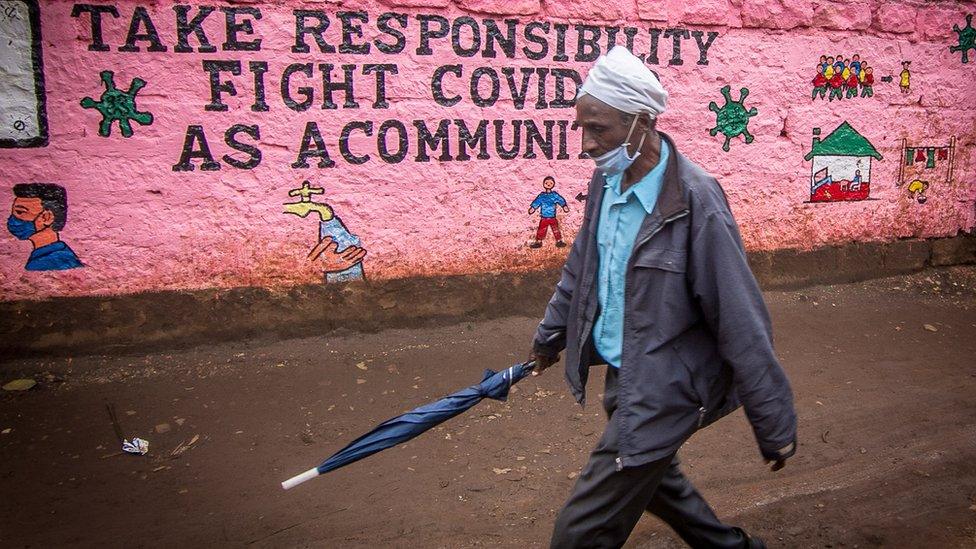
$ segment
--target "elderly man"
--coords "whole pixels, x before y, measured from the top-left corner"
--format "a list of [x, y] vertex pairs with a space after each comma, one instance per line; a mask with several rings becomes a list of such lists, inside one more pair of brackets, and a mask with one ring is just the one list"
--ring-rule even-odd
[[748, 537], [742, 529], [724, 525], [679, 470], [676, 450], [696, 431], [743, 405], [763, 455], [777, 471], [796, 450], [796, 418], [789, 383], [773, 352], [770, 322], [758, 285], [750, 271], [736, 225], [723, 191], [715, 179], [679, 153], [670, 137], [655, 130], [656, 117], [665, 111], [667, 94], [654, 74], [625, 48], [617, 46], [597, 61], [578, 92], [575, 120], [583, 132], [583, 149], [596, 163], [583, 223], [533, 341], [536, 375], [557, 361], [559, 353], [566, 349], [566, 376], [575, 398], [583, 404], [589, 366], [607, 363], [604, 403], [609, 422], [555, 524], [551, 547], [620, 547], [646, 510], [666, 521], [692, 548], [764, 548], [761, 539]]

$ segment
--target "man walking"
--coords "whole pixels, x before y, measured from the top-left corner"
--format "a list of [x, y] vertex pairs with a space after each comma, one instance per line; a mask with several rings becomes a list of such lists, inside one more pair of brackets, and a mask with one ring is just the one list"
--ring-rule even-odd
[[657, 116], [665, 111], [667, 93], [653, 73], [625, 48], [618, 46], [596, 62], [580, 89], [576, 104], [576, 122], [583, 131], [583, 149], [596, 163], [583, 222], [534, 339], [535, 374], [543, 372], [566, 350], [566, 376], [575, 398], [583, 404], [589, 366], [608, 363], [603, 405], [610, 421], [557, 519], [551, 542], [553, 548], [622, 546], [645, 510], [659, 516], [694, 548], [757, 548], [765, 545], [740, 529], [723, 524], [679, 470], [676, 450], [695, 432], [743, 404], [763, 456], [777, 471], [796, 450], [796, 418], [789, 383], [773, 352], [770, 322], [759, 288], [749, 268], [736, 225], [723, 192], [716, 180], [679, 153], [670, 137], [655, 130]]

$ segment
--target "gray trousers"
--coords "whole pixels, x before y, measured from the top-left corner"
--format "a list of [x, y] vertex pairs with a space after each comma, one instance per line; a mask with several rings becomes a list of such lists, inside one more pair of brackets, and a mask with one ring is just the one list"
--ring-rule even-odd
[[579, 548], [614, 548], [623, 546], [644, 511], [654, 514], [668, 524], [692, 548], [740, 549], [749, 547], [748, 538], [741, 529], [724, 525], [716, 516], [707, 503], [681, 472], [676, 455], [670, 455], [658, 461], [617, 471], [615, 461], [618, 451], [618, 434], [612, 417], [617, 407], [617, 369], [608, 365], [603, 406], [610, 421], [577, 481], [570, 497], [557, 517], [551, 543], [552, 549]]

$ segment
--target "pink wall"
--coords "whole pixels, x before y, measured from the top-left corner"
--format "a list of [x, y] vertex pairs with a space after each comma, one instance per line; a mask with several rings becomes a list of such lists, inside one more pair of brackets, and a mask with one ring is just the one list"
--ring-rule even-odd
[[[579, 133], [567, 129], [567, 158], [558, 158], [560, 127], [573, 120], [572, 108], [537, 108], [537, 72], [532, 72], [523, 109], [515, 108], [502, 69], [513, 66], [519, 84], [523, 67], [547, 69], [546, 101], [554, 100], [553, 69], [573, 69], [584, 75], [591, 62], [577, 62], [577, 23], [635, 28], [634, 53], [648, 54], [657, 35], [657, 60], [648, 59], [671, 94], [669, 110], [658, 121], [683, 152], [715, 175], [727, 190], [748, 248], [760, 250], [952, 235], [976, 226], [976, 50], [951, 52], [976, 5], [971, 2], [843, 2], [784, 0], [555, 1], [421, 0], [207, 3], [218, 8], [201, 25], [215, 52], [201, 54], [195, 33], [188, 36], [193, 53], [177, 53], [175, 2], [97, 2], [119, 13], [100, 16], [106, 51], [92, 51], [91, 16], [80, 3], [41, 1], [40, 22], [47, 146], [0, 149], [0, 195], [12, 202], [14, 183], [55, 182], [67, 190], [69, 214], [61, 235], [85, 267], [59, 271], [25, 271], [31, 244], [5, 233], [0, 239], [0, 300], [234, 286], [282, 286], [323, 281], [324, 260], [306, 258], [320, 236], [317, 213], [304, 218], [284, 213], [289, 191], [306, 180], [325, 191], [312, 199], [329, 205], [367, 252], [362, 267], [371, 279], [533, 269], [558, 263], [565, 253], [548, 235], [541, 248], [528, 248], [540, 218], [527, 212], [546, 175], [553, 174], [570, 210], [558, 216], [568, 242], [576, 232], [584, 205], [573, 197], [585, 189], [592, 163], [579, 158]], [[506, 146], [513, 135], [510, 120], [557, 121], [552, 159], [535, 145], [536, 158], [525, 158], [525, 134], [518, 159], [500, 159], [494, 145], [494, 129], [489, 122], [488, 159], [458, 160], [457, 126], [450, 124], [450, 161], [439, 161], [440, 149], [420, 163], [415, 119], [434, 130], [441, 119], [462, 119], [473, 132], [481, 119], [504, 121]], [[838, 185], [828, 202], [811, 202], [813, 128], [826, 137], [845, 120], [883, 159], [872, 158], [866, 200], [843, 200]], [[80, 103], [105, 91], [98, 73], [109, 69], [123, 91], [135, 77], [147, 82], [136, 96], [137, 110], [153, 114], [151, 125], [133, 124], [133, 136], [123, 137], [116, 123], [107, 138], [97, 134], [102, 115]], [[873, 97], [810, 99], [820, 55], [858, 55], [874, 69]], [[312, 35], [305, 37], [310, 53], [295, 53], [295, 9], [323, 9], [332, 23], [323, 36], [331, 47], [343, 43], [339, 11], [364, 10], [363, 37], [351, 36], [351, 44], [371, 44], [369, 54], [320, 52]], [[420, 14], [472, 18], [481, 33], [482, 47], [469, 58], [456, 54], [448, 37], [430, 39], [433, 55], [420, 55]], [[726, 84], [736, 100], [742, 87], [749, 88], [744, 107], [758, 111], [748, 122], [751, 144], [738, 135], [725, 152], [723, 135], [710, 136]], [[336, 93], [337, 109], [323, 109], [321, 64], [355, 64], [354, 95], [360, 108], [343, 108], [343, 93]], [[175, 171], [190, 126], [201, 126], [219, 170]], [[260, 21], [249, 15], [255, 33], [239, 32], [238, 42], [261, 39], [259, 51], [225, 51], [227, 6], [260, 10]], [[204, 60], [240, 62], [241, 76], [220, 73], [220, 81], [232, 80], [238, 95], [222, 94], [227, 111], [206, 111], [212, 95]], [[376, 132], [388, 119], [405, 123], [409, 150], [400, 163], [384, 162], [377, 149]], [[294, 167], [308, 122], [316, 122], [335, 167]], [[527, 58], [522, 48], [540, 49], [525, 38], [526, 25], [534, 21], [569, 25], [565, 37], [566, 61], [556, 60], [557, 29], [533, 31], [547, 40], [549, 53], [538, 62]], [[148, 51], [150, 39], [136, 41], [139, 52], [121, 51], [137, 5], [145, 8], [166, 51]], [[299, 113], [285, 106], [280, 87], [283, 70], [291, 63], [312, 63], [313, 76], [293, 75], [291, 93], [300, 102], [302, 85], [314, 89], [311, 107]], [[498, 45], [494, 59], [484, 56], [485, 18], [506, 30], [505, 18], [516, 20], [516, 55], [509, 59]], [[500, 100], [481, 109], [472, 102], [468, 82], [478, 67], [499, 72]], [[378, 17], [387, 12], [406, 15], [405, 46], [401, 53], [382, 53], [373, 41], [396, 42], [377, 28]], [[258, 126], [260, 139], [239, 132], [237, 141], [260, 150], [261, 162], [252, 169], [235, 168], [223, 156], [246, 162], [250, 155], [227, 146], [224, 133], [234, 125]], [[436, 67], [457, 64], [464, 73], [444, 76], [444, 94], [461, 96], [454, 106], [439, 105], [432, 97], [431, 80]], [[351, 121], [372, 122], [372, 138], [357, 128], [347, 142], [352, 153], [371, 157], [357, 166], [340, 153], [340, 131]], [[386, 108], [375, 108], [377, 74], [362, 74], [367, 63], [397, 65], [397, 74], [386, 73]], [[264, 80], [266, 111], [252, 111], [256, 92], [249, 62], [267, 62]], [[900, 85], [902, 60], [910, 60], [910, 86], [906, 94]], [[10, 124], [11, 100], [0, 99], [0, 124]], [[924, 203], [907, 188], [915, 178], [925, 182]], [[463, 28], [459, 44], [470, 46], [470, 27]], [[907, 167], [903, 139], [912, 150], [912, 165]], [[387, 141], [392, 153], [399, 147], [393, 131]], [[489, 77], [483, 78], [481, 94], [490, 95]], [[681, 64], [669, 64], [679, 43]], [[606, 30], [601, 28], [600, 49], [607, 49]], [[568, 79], [566, 94], [570, 98], [576, 86]], [[190, 20], [202, 5], [192, 4]]]

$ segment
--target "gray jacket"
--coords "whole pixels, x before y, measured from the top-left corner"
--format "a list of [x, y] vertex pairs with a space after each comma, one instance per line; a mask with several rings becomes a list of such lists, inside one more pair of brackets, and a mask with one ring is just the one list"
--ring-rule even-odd
[[[675, 451], [692, 433], [743, 405], [762, 453], [768, 459], [789, 456], [777, 452], [795, 442], [797, 423], [790, 385], [774, 353], [770, 320], [759, 287], [748, 265], [744, 248], [724, 193], [716, 180], [679, 153], [667, 134], [660, 134], [672, 148], [655, 210], [645, 218], [634, 244], [626, 274], [619, 400], [614, 420], [619, 422], [620, 444], [618, 467], [635, 466], [661, 458]], [[591, 335], [598, 308], [596, 285], [599, 260], [596, 235], [604, 182], [603, 175], [593, 174], [584, 218], [534, 341], [535, 353], [553, 357], [565, 348], [565, 375], [575, 398], [583, 405], [589, 366], [599, 361]]]

